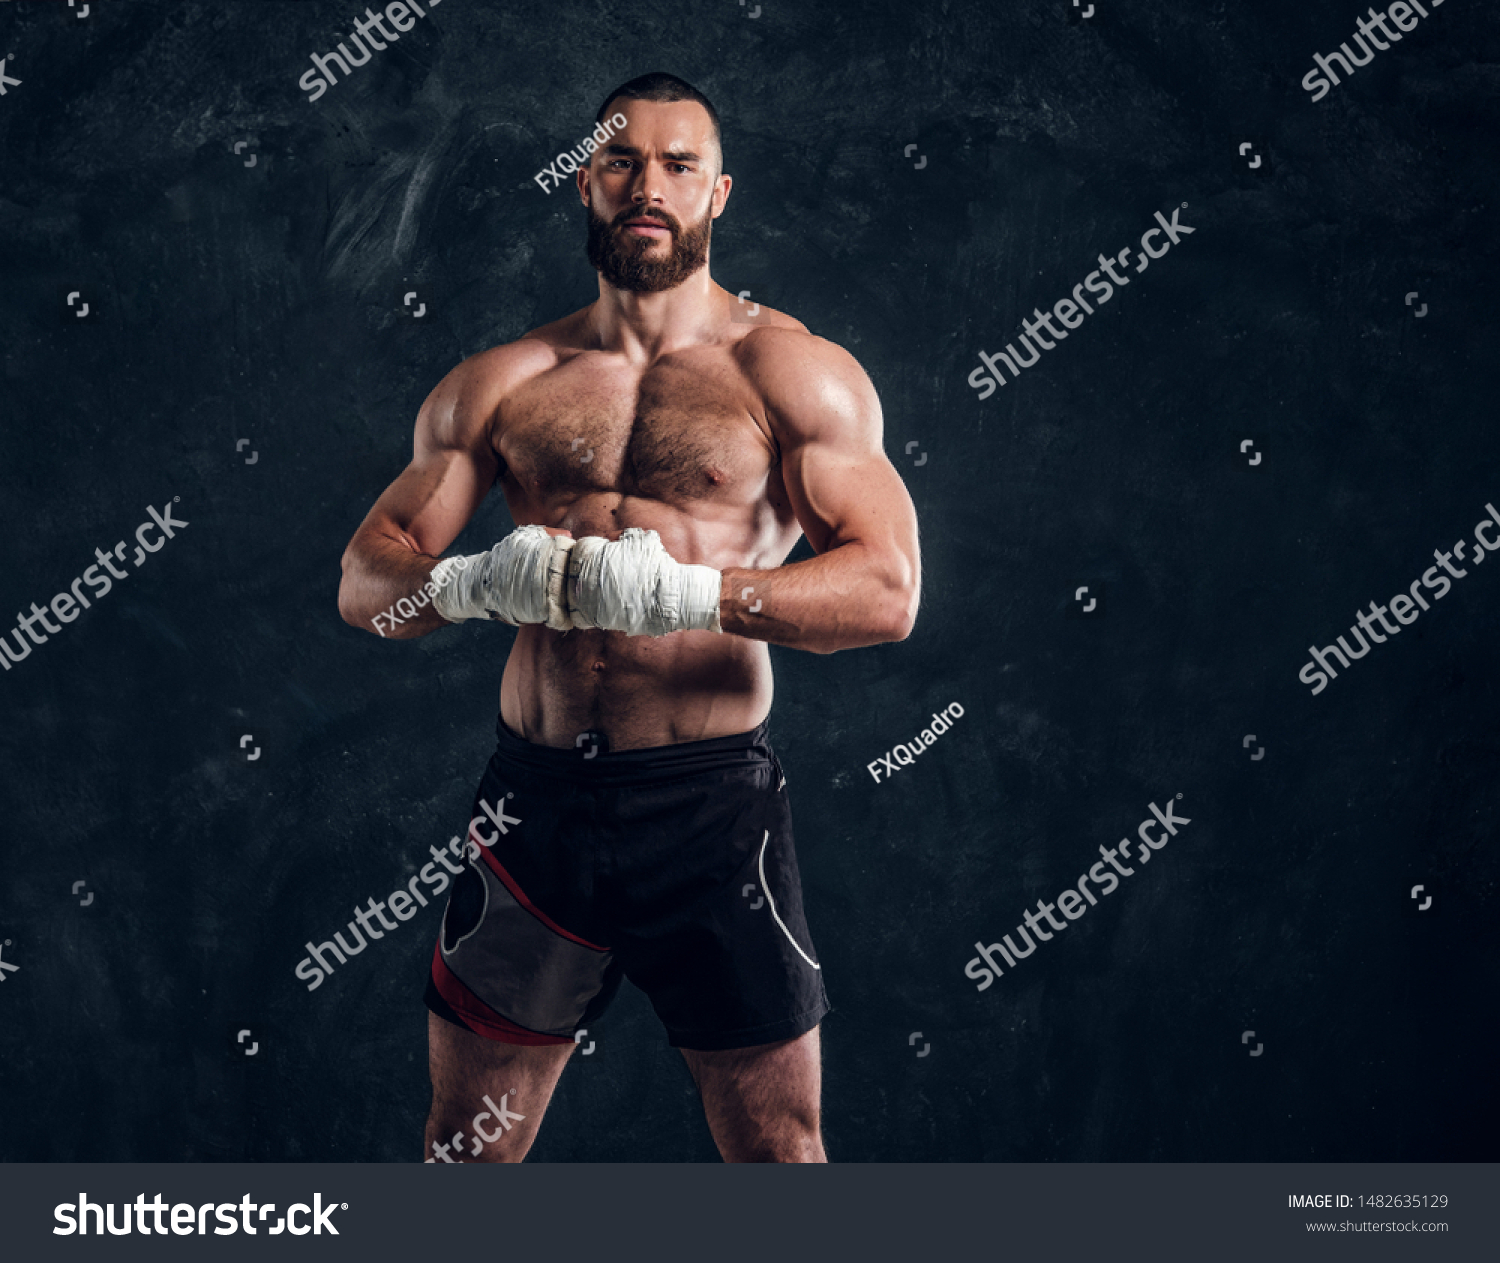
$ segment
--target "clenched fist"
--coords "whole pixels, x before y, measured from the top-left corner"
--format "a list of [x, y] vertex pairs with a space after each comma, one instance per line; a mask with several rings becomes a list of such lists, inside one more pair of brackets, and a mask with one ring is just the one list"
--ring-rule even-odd
[[490, 618], [516, 625], [543, 624], [555, 630], [568, 630], [574, 626], [568, 615], [565, 592], [569, 553], [576, 543], [571, 537], [550, 535], [543, 525], [526, 525], [515, 530], [487, 552], [463, 558], [445, 558], [432, 569], [429, 580], [437, 590], [432, 603], [439, 614], [452, 623], [474, 618]]
[[656, 531], [629, 527], [614, 542], [594, 535], [574, 541], [567, 564], [567, 604], [573, 627], [622, 631], [627, 634], [658, 636], [681, 630], [722, 631], [719, 615], [721, 572], [709, 566], [678, 563], [668, 554]]

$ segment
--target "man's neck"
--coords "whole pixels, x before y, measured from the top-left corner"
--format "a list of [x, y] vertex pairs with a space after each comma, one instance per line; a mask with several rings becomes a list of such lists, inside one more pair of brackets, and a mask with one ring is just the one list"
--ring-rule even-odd
[[623, 354], [633, 361], [648, 362], [682, 347], [703, 343], [719, 318], [724, 292], [711, 278], [706, 265], [670, 290], [651, 292], [620, 291], [599, 280], [600, 296], [590, 309], [590, 326], [602, 350]]

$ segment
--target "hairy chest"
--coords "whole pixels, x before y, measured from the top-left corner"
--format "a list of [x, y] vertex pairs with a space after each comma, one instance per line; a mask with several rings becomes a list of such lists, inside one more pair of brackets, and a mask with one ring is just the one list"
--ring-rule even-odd
[[601, 491], [677, 503], [706, 499], [739, 500], [760, 495], [777, 457], [772, 443], [752, 414], [757, 405], [754, 393], [730, 366], [708, 362], [657, 364], [643, 370], [626, 370], [600, 363], [601, 357], [581, 356], [552, 374], [547, 374], [508, 401], [501, 418], [500, 451], [513, 490], [545, 501]]

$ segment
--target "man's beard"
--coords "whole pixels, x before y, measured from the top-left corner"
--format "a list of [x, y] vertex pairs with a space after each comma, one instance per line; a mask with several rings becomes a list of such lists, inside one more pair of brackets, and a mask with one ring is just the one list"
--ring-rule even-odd
[[[706, 264], [711, 232], [712, 215], [706, 212], [701, 222], [686, 229], [665, 211], [630, 208], [618, 215], [612, 225], [597, 215], [591, 207], [586, 207], [588, 222], [587, 253], [590, 262], [607, 284], [618, 290], [637, 292], [659, 292], [674, 288]], [[653, 219], [671, 232], [670, 249], [665, 257], [652, 260], [645, 257], [657, 238], [634, 236], [620, 230], [625, 221], [637, 218]]]

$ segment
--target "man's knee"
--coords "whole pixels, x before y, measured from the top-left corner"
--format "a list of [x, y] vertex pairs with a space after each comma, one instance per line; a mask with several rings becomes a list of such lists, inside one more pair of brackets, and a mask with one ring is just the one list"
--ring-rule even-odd
[[572, 1045], [530, 1047], [487, 1040], [431, 1015], [429, 1026], [429, 1069], [434, 1092], [424, 1138], [424, 1160], [438, 1162], [520, 1162], [529, 1150]]
[[753, 1123], [736, 1128], [720, 1142], [721, 1152], [727, 1162], [762, 1163], [819, 1163], [827, 1161], [816, 1119], [807, 1120], [793, 1116], [782, 1116], [763, 1127]]
[[487, 1110], [476, 1116], [470, 1108], [467, 1114], [455, 1102], [445, 1103], [435, 1101], [425, 1128], [425, 1161], [454, 1163], [521, 1162], [534, 1139], [535, 1129], [511, 1122], [501, 1126]]

